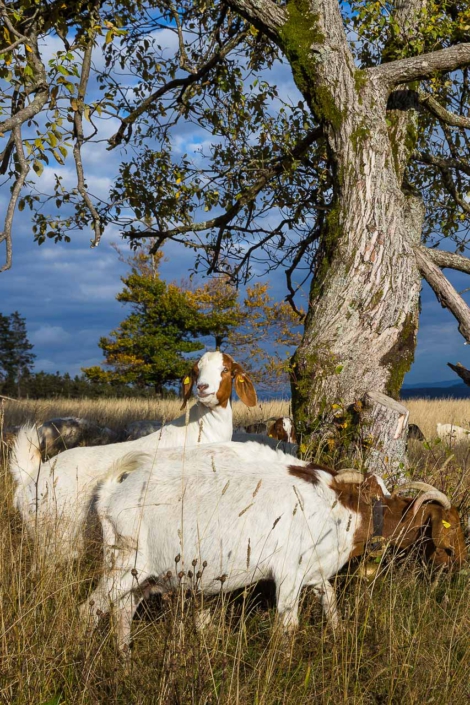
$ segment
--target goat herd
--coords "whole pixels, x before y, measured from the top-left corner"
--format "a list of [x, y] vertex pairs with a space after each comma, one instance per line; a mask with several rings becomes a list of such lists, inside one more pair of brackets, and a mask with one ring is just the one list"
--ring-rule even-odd
[[[334, 629], [339, 621], [334, 590], [329, 581], [352, 557], [362, 555], [379, 539], [405, 550], [420, 542], [424, 559], [438, 567], [460, 567], [467, 554], [458, 513], [444, 494], [423, 483], [411, 483], [390, 494], [381, 478], [351, 470], [337, 471], [296, 458], [291, 420], [285, 418], [269, 425], [264, 436], [243, 432], [233, 433], [231, 400], [232, 388], [248, 407], [257, 404], [255, 388], [245, 370], [226, 353], [206, 352], [183, 380], [183, 416], [143, 437], [102, 445], [71, 448], [42, 463], [40, 437], [35, 426], [24, 426], [17, 433], [9, 465], [16, 484], [15, 503], [28, 530], [42, 541], [57, 562], [81, 553], [90, 516], [100, 519], [103, 541], [104, 570], [97, 589], [80, 608], [83, 621], [90, 630], [112, 607], [120, 649], [128, 651], [132, 619], [139, 602], [151, 593], [163, 593], [185, 584], [207, 594], [233, 590], [266, 578], [275, 582], [279, 622], [286, 631], [294, 631], [298, 623], [299, 596], [303, 586], [310, 586], [320, 598], [325, 615]], [[195, 385], [197, 403], [188, 411], [186, 406]], [[399, 496], [411, 488], [421, 491], [417, 498]], [[201, 624], [208, 620], [201, 614]]]

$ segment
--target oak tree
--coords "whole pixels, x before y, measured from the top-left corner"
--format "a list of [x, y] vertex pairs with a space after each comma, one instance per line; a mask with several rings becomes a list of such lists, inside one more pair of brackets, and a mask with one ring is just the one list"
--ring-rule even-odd
[[[348, 0], [157, 0], [69, 3], [28, 0], [0, 0], [0, 11], [4, 24], [0, 50], [0, 76], [6, 83], [0, 98], [0, 133], [4, 134], [0, 171], [12, 179], [12, 194], [0, 240], [6, 243], [6, 268], [11, 264], [12, 222], [15, 207], [32, 207], [36, 240], [69, 238], [73, 230], [92, 226], [94, 246], [110, 222], [133, 242], [152, 235], [160, 246], [171, 239], [195, 250], [198, 267], [243, 279], [262, 266], [285, 268], [288, 299], [294, 304], [300, 277], [313, 273], [304, 335], [294, 360], [293, 393], [296, 424], [307, 434], [319, 421], [330, 422], [337, 402], [346, 408], [368, 396], [372, 419], [379, 419], [376, 467], [387, 458], [404, 456], [406, 415], [386, 397], [397, 397], [415, 350], [421, 282], [424, 278], [457, 320], [462, 335], [470, 342], [470, 309], [441, 271], [447, 267], [470, 273], [470, 260], [465, 257], [469, 220], [469, 127], [470, 6], [463, 0]], [[94, 198], [87, 188], [80, 151], [100, 135], [101, 117], [118, 119], [117, 131], [108, 139], [109, 148], [122, 150], [122, 164], [107, 202]], [[72, 149], [78, 183], [71, 191], [58, 174], [53, 195], [57, 213], [43, 208], [43, 194], [26, 188], [30, 167], [40, 175], [45, 162], [63, 161]], [[198, 160], [174, 150], [173, 133], [183, 125], [206, 132]], [[277, 87], [276, 76], [282, 63], [289, 67], [301, 98], [291, 102]], [[47, 65], [42, 58], [41, 41], [55, 32], [64, 46]], [[104, 51], [104, 67], [97, 70], [100, 95], [89, 91], [94, 46]], [[175, 51], [165, 51], [163, 37], [173, 34]], [[436, 247], [447, 236], [456, 253]]]

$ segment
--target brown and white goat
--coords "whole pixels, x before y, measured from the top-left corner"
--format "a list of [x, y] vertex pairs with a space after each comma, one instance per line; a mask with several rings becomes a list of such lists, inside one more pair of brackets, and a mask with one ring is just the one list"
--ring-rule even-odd
[[[102, 525], [104, 541], [104, 573], [100, 585], [82, 609], [84, 616], [96, 622], [99, 615], [115, 605], [121, 648], [129, 643], [132, 616], [141, 598], [151, 592], [163, 593], [181, 585], [182, 576], [193, 576], [195, 564], [204, 568], [198, 572], [197, 589], [208, 594], [237, 589], [262, 579], [275, 581], [279, 618], [284, 630], [297, 628], [300, 590], [309, 585], [321, 598], [325, 614], [334, 627], [338, 622], [335, 595], [329, 579], [352, 557], [361, 554], [378, 533], [404, 549], [424, 539], [426, 558], [437, 565], [459, 566], [465, 558], [465, 548], [457, 511], [440, 492], [426, 492], [418, 499], [386, 496], [381, 485], [374, 476], [365, 477], [357, 473], [338, 473], [327, 468], [296, 460], [291, 456], [256, 443], [225, 443], [197, 447], [188, 452], [172, 450], [161, 451], [156, 464], [146, 457], [124, 459], [111, 471], [98, 490], [97, 509]], [[175, 555], [179, 569], [175, 574]]]

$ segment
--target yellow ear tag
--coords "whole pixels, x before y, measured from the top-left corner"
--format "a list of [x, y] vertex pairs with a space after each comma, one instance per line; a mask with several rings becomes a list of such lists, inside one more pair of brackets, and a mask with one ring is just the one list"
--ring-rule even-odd
[[451, 527], [451, 524], [448, 522], [444, 520], [442, 520], [442, 522], [443, 526], [447, 529]]
[[189, 376], [184, 378], [183, 382], [185, 385], [190, 383], [191, 380]]
[[245, 381], [245, 380], [242, 376], [238, 376], [237, 381], [240, 383], [244, 383]]

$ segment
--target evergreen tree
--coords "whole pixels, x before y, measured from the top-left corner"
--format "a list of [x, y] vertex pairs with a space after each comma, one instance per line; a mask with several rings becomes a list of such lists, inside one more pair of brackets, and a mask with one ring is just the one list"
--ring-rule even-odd
[[200, 314], [196, 304], [180, 287], [162, 281], [158, 271], [161, 255], [155, 256], [141, 250], [131, 258], [132, 266], [131, 274], [123, 278], [124, 288], [117, 296], [118, 301], [131, 304], [132, 312], [109, 337], [102, 337], [99, 344], [105, 356], [105, 364], [109, 369], [103, 370], [99, 365], [83, 370], [88, 379], [97, 382], [109, 382], [113, 384], [132, 384], [141, 387], [152, 386], [156, 393], [162, 393], [164, 384], [178, 380], [187, 370], [189, 360], [183, 356], [203, 349], [204, 345], [196, 339], [209, 333], [211, 329], [210, 319]]
[[150, 254], [154, 243], [150, 242], [128, 257], [115, 245], [121, 261], [130, 265], [132, 273], [123, 279], [125, 287], [116, 300], [132, 304], [132, 312], [109, 337], [102, 337], [99, 344], [104, 353], [107, 370], [97, 365], [83, 370], [89, 381], [117, 385], [135, 385], [141, 389], [152, 385], [157, 393], [161, 393], [165, 384], [173, 382], [185, 374], [188, 364], [187, 353], [202, 350], [205, 344], [234, 354], [247, 365], [257, 382], [268, 388], [277, 388], [288, 381], [289, 358], [301, 338], [299, 317], [286, 302], [277, 302], [269, 295], [269, 284], [258, 283], [247, 287], [243, 300], [239, 301], [239, 292], [227, 275], [216, 275], [197, 288], [185, 280], [180, 285], [168, 284], [161, 279], [159, 269], [164, 254]]
[[2, 381], [2, 391], [6, 394], [11, 395], [16, 394], [20, 399], [23, 381], [31, 375], [33, 363], [35, 356], [32, 352], [33, 346], [28, 340], [25, 319], [16, 311], [9, 316], [0, 315], [0, 374]]

